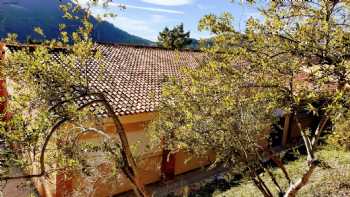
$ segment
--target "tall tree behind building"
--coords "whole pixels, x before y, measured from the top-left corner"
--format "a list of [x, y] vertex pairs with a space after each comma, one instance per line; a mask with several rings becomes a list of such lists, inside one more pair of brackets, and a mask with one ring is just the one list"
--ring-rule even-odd
[[182, 49], [186, 47], [191, 44], [192, 40], [190, 38], [190, 32], [185, 32], [184, 29], [182, 22], [180, 25], [177, 25], [172, 29], [171, 30], [167, 27], [165, 27], [163, 31], [159, 33], [158, 40], [158, 45], [169, 49]]

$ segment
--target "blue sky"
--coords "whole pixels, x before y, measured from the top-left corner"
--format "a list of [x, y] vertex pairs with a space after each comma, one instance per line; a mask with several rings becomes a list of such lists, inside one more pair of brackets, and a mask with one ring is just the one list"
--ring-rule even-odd
[[[117, 27], [122, 29], [132, 34], [154, 41], [156, 41], [158, 34], [165, 26], [172, 27], [183, 22], [185, 29], [191, 32], [191, 37], [198, 38], [205, 38], [211, 36], [206, 32], [199, 32], [197, 29], [198, 22], [201, 18], [203, 16], [210, 13], [219, 14], [225, 11], [229, 12], [235, 17], [234, 24], [237, 29], [244, 29], [245, 22], [250, 16], [257, 17], [258, 15], [256, 8], [246, 5], [247, 4], [242, 5], [239, 0], [231, 4], [229, 0], [113, 0], [108, 9], [107, 10], [101, 7], [93, 7], [93, 14], [100, 14], [104, 12], [111, 12], [117, 14], [117, 17], [109, 18], [106, 19]], [[118, 7], [120, 4], [125, 5], [127, 9], [121, 9]], [[79, 0], [83, 2], [87, 0]]]

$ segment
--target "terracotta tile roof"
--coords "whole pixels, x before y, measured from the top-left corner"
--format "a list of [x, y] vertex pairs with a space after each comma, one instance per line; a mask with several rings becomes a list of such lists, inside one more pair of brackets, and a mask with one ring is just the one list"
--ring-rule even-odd
[[160, 97], [162, 83], [165, 76], [180, 77], [180, 67], [187, 66], [192, 68], [197, 67], [204, 58], [204, 54], [199, 52], [166, 50], [158, 48], [153, 48], [117, 45], [106, 45], [98, 44], [97, 49], [101, 51], [105, 58], [103, 63], [105, 67], [105, 72], [102, 79], [98, 79], [98, 68], [95, 68], [91, 75], [96, 77], [92, 85], [98, 89], [107, 92], [107, 96], [113, 105], [115, 112], [119, 115], [124, 115], [145, 112], [150, 112], [155, 110], [158, 104]]
[[[180, 68], [186, 66], [193, 68], [199, 66], [201, 62], [205, 60], [206, 55], [198, 51], [180, 51], [168, 50], [156, 47], [135, 46], [129, 45], [101, 44], [96, 44], [96, 49], [103, 53], [104, 58], [100, 60], [92, 60], [89, 64], [88, 74], [91, 88], [99, 92], [103, 91], [113, 107], [116, 115], [128, 115], [145, 112], [151, 112], [155, 111], [159, 103], [161, 92], [161, 88], [165, 77], [181, 77]], [[78, 104], [85, 103], [92, 98], [85, 98], [78, 101]], [[103, 73], [101, 77], [101, 65], [103, 68]], [[101, 111], [99, 115], [104, 115]]]

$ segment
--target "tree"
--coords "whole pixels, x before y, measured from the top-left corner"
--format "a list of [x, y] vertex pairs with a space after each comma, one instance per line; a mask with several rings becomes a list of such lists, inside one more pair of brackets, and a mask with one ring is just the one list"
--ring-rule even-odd
[[[86, 73], [90, 61], [99, 61], [102, 57], [99, 51], [96, 51], [90, 35], [93, 27], [89, 20], [91, 14], [89, 7], [98, 2], [94, 0], [85, 8], [77, 4], [68, 3], [60, 5], [65, 18], [80, 21], [80, 27], [71, 34], [66, 33], [64, 24], [59, 24], [60, 38], [56, 40], [45, 40], [34, 46], [20, 46], [15, 43], [15, 36], [11, 35], [4, 42], [14, 44], [8, 49], [12, 52], [6, 55], [5, 60], [0, 62], [1, 70], [0, 77], [7, 80], [7, 85], [11, 91], [11, 100], [5, 95], [1, 95], [0, 135], [5, 144], [0, 150], [1, 159], [0, 172], [0, 181], [5, 184], [9, 180], [48, 177], [57, 172], [68, 174], [75, 172], [88, 176], [104, 176], [98, 173], [97, 166], [92, 166], [87, 157], [88, 152], [101, 152], [107, 163], [111, 164], [114, 171], [121, 170], [130, 181], [137, 196], [147, 196], [138, 176], [137, 167], [129, 146], [124, 129], [104, 93], [91, 89], [90, 77]], [[100, 120], [95, 114], [90, 112], [87, 108], [95, 104], [101, 104], [95, 110], [103, 112], [111, 117], [116, 127], [116, 138], [109, 136], [97, 125], [86, 124], [93, 119]], [[102, 144], [80, 143], [78, 138], [83, 134], [92, 132], [101, 135], [104, 140]], [[13, 175], [10, 170], [14, 168], [18, 168], [28, 172], [23, 175]], [[34, 31], [45, 38], [43, 31], [38, 26]], [[87, 102], [78, 104], [79, 99], [90, 98]], [[6, 109], [2, 107], [6, 105]]]
[[[216, 155], [216, 163], [223, 163], [232, 167], [244, 166], [254, 182], [264, 196], [274, 196], [271, 191], [255, 172], [261, 160], [261, 154], [271, 152], [259, 143], [265, 135], [266, 128], [276, 119], [273, 114], [276, 109], [281, 109], [294, 121], [298, 128], [307, 153], [306, 171], [295, 181], [291, 180], [288, 173], [278, 160], [274, 159], [284, 173], [289, 185], [283, 187], [269, 171], [261, 166], [271, 177], [280, 195], [289, 196], [294, 196], [308, 181], [315, 169], [321, 162], [316, 155], [318, 141], [325, 126], [331, 119], [334, 124], [339, 120], [347, 120], [349, 94], [346, 90], [349, 83], [350, 49], [349, 14], [350, 2], [333, 0], [309, 1], [289, 1], [271, 1], [259, 10], [263, 20], [251, 18], [247, 21], [245, 32], [237, 32], [232, 24], [232, 17], [228, 12], [220, 16], [212, 15], [207, 15], [199, 22], [199, 28], [215, 34], [213, 47], [208, 50], [209, 62], [196, 69], [184, 69], [184, 79], [180, 80], [172, 79], [165, 87], [159, 117], [151, 128], [162, 132], [154, 134], [164, 142], [165, 147], [174, 151], [181, 149], [200, 155], [213, 151]], [[313, 114], [319, 116], [319, 122], [315, 130], [302, 124], [299, 118], [302, 113]]]
[[172, 29], [171, 30], [167, 27], [165, 27], [163, 31], [159, 33], [158, 40], [158, 44], [163, 47], [165, 48], [172, 49], [182, 49], [188, 46], [192, 41], [190, 38], [190, 32], [184, 32], [184, 28], [182, 22], [181, 24], [176, 26]]

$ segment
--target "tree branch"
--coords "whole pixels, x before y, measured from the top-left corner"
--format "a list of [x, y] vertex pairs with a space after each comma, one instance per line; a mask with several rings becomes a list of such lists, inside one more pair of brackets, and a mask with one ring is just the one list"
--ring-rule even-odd
[[316, 150], [316, 147], [320, 136], [324, 128], [330, 117], [327, 115], [325, 115], [320, 121], [320, 122], [316, 130], [313, 138], [311, 144], [313, 152], [314, 151]]
[[46, 172], [45, 165], [45, 154], [47, 146], [53, 134], [64, 122], [68, 120], [69, 119], [65, 117], [55, 123], [51, 128], [48, 134], [45, 139], [43, 146], [41, 150], [40, 159], [40, 173], [36, 174], [32, 174], [20, 176], [10, 176], [0, 177], [0, 181], [18, 179], [26, 179], [40, 177], [44, 176]]
[[312, 162], [314, 159], [314, 153], [312, 149], [311, 143], [309, 138], [306, 134], [305, 130], [302, 128], [301, 123], [298, 118], [296, 112], [294, 112], [294, 118], [296, 122], [298, 129], [299, 130], [301, 134], [307, 151], [308, 157], [308, 162]]
[[303, 174], [302, 178], [301, 178], [294, 184], [289, 187], [285, 195], [285, 197], [295, 197], [297, 193], [303, 186], [307, 184], [312, 174], [317, 166], [317, 162], [312, 162], [307, 171]]
[[108, 113], [112, 118], [115, 125], [117, 134], [120, 138], [122, 145], [122, 149], [121, 151], [123, 159], [126, 163], [126, 165], [122, 169], [132, 184], [136, 195], [141, 196], [148, 196], [148, 195], [144, 187], [144, 186], [139, 179], [138, 171], [136, 163], [132, 155], [126, 134], [122, 124], [121, 123], [118, 117], [115, 113], [112, 107], [108, 102], [106, 98], [103, 93], [93, 93], [86, 96], [96, 96], [100, 98], [100, 99], [90, 102], [78, 108], [82, 109], [94, 103], [102, 103], [108, 112]]

